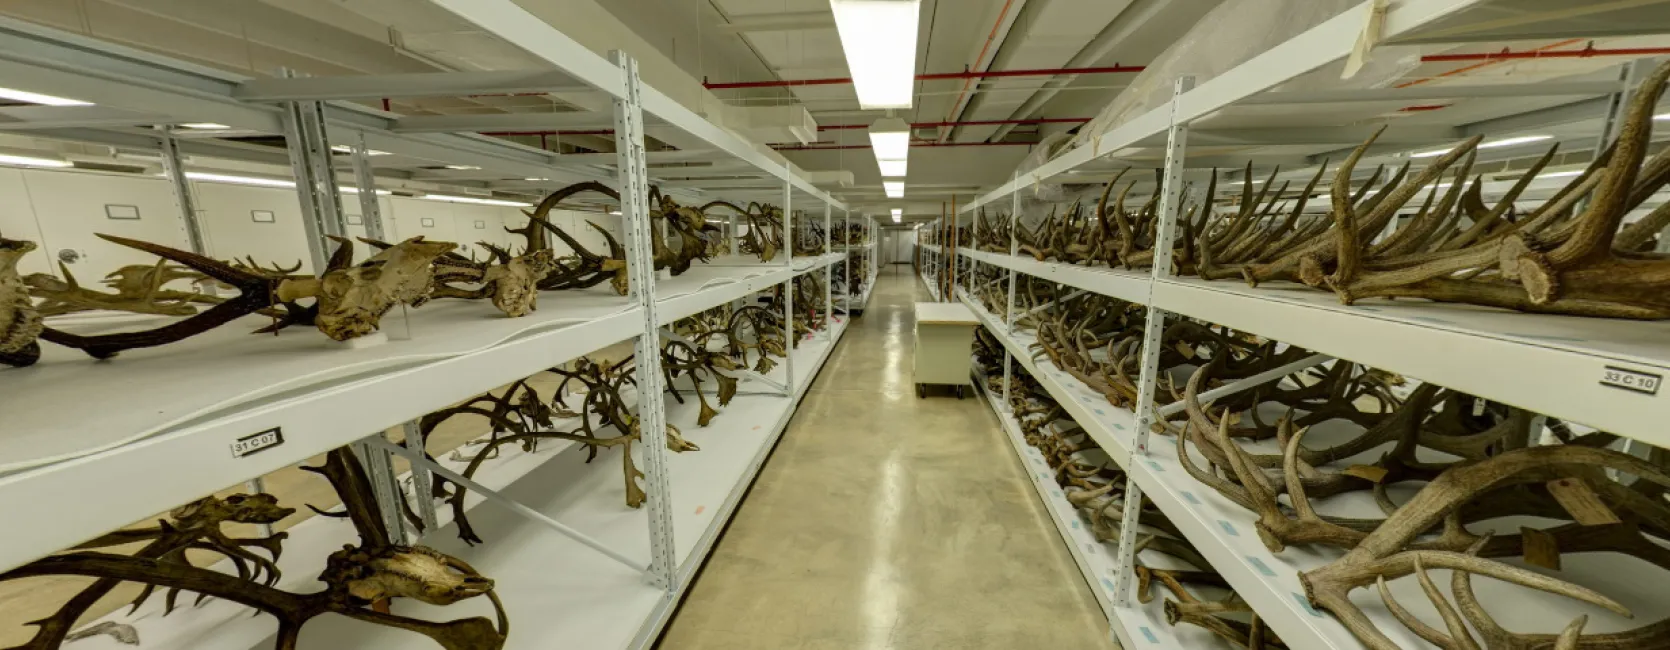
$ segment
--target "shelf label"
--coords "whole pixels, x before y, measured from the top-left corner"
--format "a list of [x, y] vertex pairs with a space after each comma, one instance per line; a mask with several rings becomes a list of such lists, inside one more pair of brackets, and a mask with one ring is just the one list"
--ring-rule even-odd
[[280, 426], [239, 438], [229, 445], [234, 458], [240, 458], [273, 448], [283, 444], [284, 440]]
[[1651, 395], [1656, 395], [1662, 382], [1662, 375], [1653, 373], [1627, 369], [1615, 366], [1605, 366], [1600, 385]]
[[1277, 574], [1259, 559], [1252, 556], [1246, 556], [1246, 558], [1251, 565], [1264, 576], [1269, 577], [1273, 577]]

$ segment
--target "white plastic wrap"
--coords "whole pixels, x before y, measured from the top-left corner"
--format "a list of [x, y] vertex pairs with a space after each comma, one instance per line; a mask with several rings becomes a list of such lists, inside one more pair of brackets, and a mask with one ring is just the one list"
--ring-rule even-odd
[[[1061, 152], [1088, 145], [1091, 139], [1168, 102], [1171, 96], [1173, 80], [1184, 74], [1194, 74], [1199, 85], [1323, 22], [1361, 4], [1365, 0], [1224, 0], [1132, 80], [1131, 84], [1065, 145], [1048, 141], [1022, 163], [1017, 173], [1028, 173]], [[1418, 62], [1419, 49], [1408, 45], [1373, 48], [1362, 67], [1349, 78], [1341, 79], [1344, 63], [1336, 62], [1298, 77], [1278, 87], [1281, 91], [1379, 88], [1407, 74]], [[1028, 198], [1047, 201], [1061, 198], [1062, 192], [1058, 186], [1042, 184], [1026, 190]]]

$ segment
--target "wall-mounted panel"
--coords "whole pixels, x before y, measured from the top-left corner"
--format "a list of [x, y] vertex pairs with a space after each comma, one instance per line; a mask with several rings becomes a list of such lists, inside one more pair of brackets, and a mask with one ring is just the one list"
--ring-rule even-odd
[[52, 242], [46, 241], [37, 222], [36, 216], [20, 169], [0, 169], [0, 197], [6, 197], [0, 204], [0, 235], [9, 239], [31, 241], [37, 245], [37, 250], [24, 256], [18, 266], [19, 273], [26, 275], [32, 273], [52, 273], [56, 268], [48, 251], [55, 250]]
[[261, 187], [220, 183], [198, 182], [194, 184], [210, 254], [219, 259], [250, 258], [263, 265], [277, 264], [287, 268], [300, 261], [302, 272], [314, 272], [298, 197], [293, 189]]
[[102, 240], [96, 234], [109, 234], [189, 250], [190, 244], [168, 183], [162, 178], [25, 169], [21, 174], [40, 226], [42, 237], [51, 245], [44, 256], [54, 259], [65, 249], [76, 251], [81, 258], [69, 267], [82, 282], [93, 283], [122, 266], [156, 263], [153, 255]]

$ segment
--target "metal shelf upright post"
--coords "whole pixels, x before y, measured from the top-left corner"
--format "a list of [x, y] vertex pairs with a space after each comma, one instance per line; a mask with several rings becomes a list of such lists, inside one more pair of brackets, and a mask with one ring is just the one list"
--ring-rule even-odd
[[637, 419], [647, 484], [651, 561], [645, 579], [665, 590], [669, 598], [678, 592], [678, 567], [671, 510], [671, 481], [668, 466], [667, 430], [660, 348], [660, 321], [656, 299], [657, 272], [654, 263], [648, 197], [647, 164], [644, 141], [641, 90], [637, 61], [623, 51], [610, 51], [610, 61], [618, 67], [625, 93], [613, 100], [619, 190], [623, 222], [626, 229], [630, 293], [644, 313], [643, 329], [636, 338], [635, 358], [638, 387]]
[[[1150, 296], [1155, 282], [1170, 275], [1173, 243], [1182, 202], [1182, 167], [1189, 127], [1180, 118], [1178, 110], [1183, 95], [1194, 87], [1194, 76], [1182, 76], [1174, 81], [1162, 182], [1158, 223], [1155, 233], [1154, 254], [1150, 282]], [[1132, 455], [1147, 454], [1149, 435], [1158, 417], [1152, 405], [1156, 392], [1162, 339], [1167, 313], [1150, 302], [1145, 319], [1137, 400], [1135, 441], [1132, 448]], [[1131, 606], [1131, 584], [1134, 579], [1136, 535], [1121, 535], [1116, 556], [1118, 561], [1113, 601], [1119, 606]], [[1134, 478], [1128, 478], [1122, 524], [1129, 531], [1138, 530], [1143, 493]]]
[[796, 380], [792, 352], [796, 344], [796, 337], [793, 325], [794, 307], [793, 291], [795, 282], [793, 257], [795, 236], [793, 225], [792, 197], [794, 188], [792, 183], [785, 179], [783, 198], [783, 228], [785, 247], [785, 264], [791, 271], [783, 285], [783, 323], [785, 358], [785, 394], [792, 397], [795, 393]]

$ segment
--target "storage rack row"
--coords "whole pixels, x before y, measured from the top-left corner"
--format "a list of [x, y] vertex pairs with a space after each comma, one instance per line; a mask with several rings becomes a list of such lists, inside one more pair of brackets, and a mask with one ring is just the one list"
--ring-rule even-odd
[[[644, 436], [637, 450], [649, 495], [645, 509], [628, 511], [597, 493], [620, 479], [568, 444], [506, 454], [483, 467], [471, 508], [484, 497], [510, 510], [485, 523], [510, 539], [472, 549], [447, 539], [449, 514], [424, 507], [424, 541], [496, 574], [519, 627], [510, 644], [644, 647], [653, 642], [847, 323], [831, 309], [822, 328], [767, 375], [744, 381], [737, 399], [700, 439], [701, 453], [670, 457], [664, 425], [693, 430], [694, 406], [664, 403], [659, 342], [676, 320], [782, 287], [784, 324], [792, 323], [794, 279], [812, 273], [822, 278], [825, 306], [854, 299], [829, 290], [848, 255], [825, 242], [822, 254], [797, 258], [789, 246], [768, 264], [724, 256], [675, 277], [656, 271], [651, 258], [645, 119], [678, 128], [780, 182], [785, 234], [801, 220], [864, 219], [801, 177], [797, 170], [640, 82], [635, 61], [623, 52], [601, 57], [506, 0], [434, 3], [553, 64], [542, 70], [252, 79], [24, 22], [0, 19], [0, 67], [12, 85], [93, 104], [43, 107], [29, 130], [44, 137], [158, 151], [174, 188], [181, 226], [201, 253], [198, 212], [184, 175], [186, 155], [291, 165], [315, 269], [324, 268], [328, 237], [346, 234], [343, 191], [332, 155], [347, 149], [368, 235], [382, 238], [371, 152], [383, 152], [528, 177], [601, 181], [619, 190], [631, 293], [618, 296], [606, 288], [545, 293], [535, 313], [523, 318], [490, 318], [468, 304], [438, 303], [385, 317], [386, 344], [332, 347], [312, 332], [258, 338], [224, 328], [173, 345], [129, 351], [107, 362], [51, 350], [35, 367], [0, 370], [0, 515], [13, 527], [0, 549], [0, 570], [10, 569], [208, 494], [291, 467], [332, 449], [353, 445], [386, 489], [415, 491], [431, 472], [458, 471], [456, 462], [433, 468], [421, 460], [415, 421], [425, 414], [627, 340], [634, 340], [641, 393], [634, 408]], [[605, 163], [594, 156], [564, 156], [481, 135], [460, 123], [455, 134], [346, 101], [370, 98], [575, 90], [601, 91], [611, 97], [618, 153]], [[158, 617], [152, 608], [120, 619], [141, 626], [147, 643], [269, 638], [276, 626], [270, 617], [250, 618], [247, 609], [223, 602]], [[319, 562], [351, 532], [340, 522], [315, 517], [292, 531], [284, 563]], [[238, 131], [285, 135], [283, 152], [177, 135], [186, 123], [217, 123]], [[357, 647], [399, 647], [386, 628], [341, 632], [321, 622]], [[239, 440], [278, 440], [254, 454], [239, 455]], [[296, 563], [287, 578], [311, 581], [318, 567]], [[407, 449], [387, 443], [384, 432], [405, 426]], [[411, 475], [393, 476], [395, 459], [413, 461]], [[400, 510], [390, 493], [378, 494], [384, 514]]]
[[[1134, 529], [1133, 505], [1150, 498], [1245, 602], [1291, 648], [1361, 648], [1362, 644], [1335, 619], [1312, 607], [1297, 577], [1339, 556], [1338, 552], [1269, 552], [1255, 533], [1256, 516], [1190, 476], [1178, 463], [1175, 437], [1148, 435], [1159, 415], [1120, 409], [1038, 353], [1035, 337], [1004, 315], [991, 314], [972, 293], [978, 268], [995, 268], [1007, 282], [1013, 305], [1014, 278], [1028, 276], [1148, 307], [1143, 350], [1157, 346], [1166, 321], [1190, 318], [1318, 353], [1267, 380], [1321, 364], [1355, 362], [1660, 447], [1670, 446], [1670, 434], [1662, 427], [1670, 408], [1659, 394], [1607, 385], [1608, 372], [1660, 378], [1670, 372], [1670, 323], [1551, 316], [1419, 301], [1341, 305], [1332, 293], [1172, 276], [1167, 257], [1158, 255], [1153, 270], [1136, 271], [1039, 261], [1011, 246], [1008, 254], [920, 243], [918, 275], [937, 301], [942, 268], [962, 268], [955, 292], [1006, 350], [1005, 369], [1024, 368], [1127, 475], [1125, 529]], [[1190, 123], [1245, 102], [1280, 105], [1283, 93], [1270, 90], [1304, 73], [1349, 57], [1361, 37], [1380, 44], [1418, 35], [1421, 42], [1445, 42], [1422, 29], [1469, 10], [1488, 8], [1489, 0], [1411, 0], [1388, 7], [1368, 1], [1200, 84], [1178, 78], [1170, 100], [964, 206], [958, 216], [967, 225], [980, 210], [1004, 205], [1018, 219], [1022, 191], [1076, 172], [1100, 175], [1141, 146], [1165, 143], [1158, 231], [1176, 236]], [[1036, 452], [1023, 441], [1004, 394], [987, 396], [1118, 639], [1126, 647], [1211, 647], [1214, 637], [1171, 627], [1158, 601], [1140, 605], [1131, 594], [1136, 552], [1126, 534], [1117, 548], [1093, 540]], [[1429, 647], [1383, 609], [1363, 607], [1375, 624], [1406, 647]], [[1155, 404], [1158, 355], [1144, 353], [1138, 404]], [[1525, 602], [1526, 610], [1561, 623], [1591, 609], [1571, 610], [1571, 603]], [[1442, 626], [1419, 592], [1395, 589], [1401, 603], [1420, 602], [1419, 616], [1429, 625]], [[1627, 564], [1602, 564], [1599, 579], [1616, 586], [1628, 582]], [[1610, 115], [1581, 115], [1571, 119], [1619, 118], [1621, 100]], [[1667, 612], [1636, 610], [1636, 619], [1654, 620]], [[1163, 237], [1155, 249], [1169, 253], [1171, 244]], [[1526, 86], [1525, 96], [1539, 96], [1538, 89]]]
[[[863, 217], [859, 224], [863, 242], [842, 244], [834, 247], [847, 255], [843, 267], [844, 285], [849, 293], [854, 285], [855, 276], [859, 279], [858, 283], [863, 289], [856, 295], [844, 295], [837, 298], [836, 304], [841, 311], [851, 316], [861, 316], [868, 304], [879, 275], [877, 252], [878, 246], [875, 221], [868, 217]], [[843, 225], [852, 223], [849, 217], [843, 217]]]

